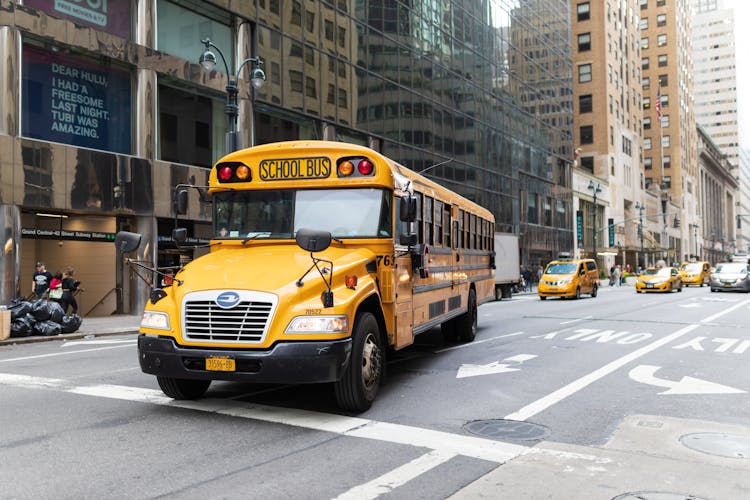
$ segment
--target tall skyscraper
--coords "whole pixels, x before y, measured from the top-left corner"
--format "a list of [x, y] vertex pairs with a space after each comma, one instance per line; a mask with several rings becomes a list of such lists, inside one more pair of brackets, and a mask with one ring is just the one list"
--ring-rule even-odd
[[[711, 138], [713, 142], [727, 158], [731, 166], [731, 172], [739, 182], [739, 190], [737, 214], [750, 214], [750, 165], [745, 158], [740, 155], [740, 130], [738, 120], [738, 108], [734, 9], [725, 9], [722, 0], [693, 0], [692, 39], [693, 48], [695, 109], [696, 121]], [[738, 230], [735, 243], [735, 250], [747, 251], [750, 240], [750, 215], [745, 220], [744, 231]], [[723, 238], [730, 239], [731, 235], [721, 230]]]

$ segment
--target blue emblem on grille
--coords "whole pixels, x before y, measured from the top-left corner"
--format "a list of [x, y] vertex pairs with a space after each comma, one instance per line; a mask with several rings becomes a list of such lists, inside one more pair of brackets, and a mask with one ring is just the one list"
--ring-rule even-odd
[[215, 300], [215, 302], [220, 308], [227, 309], [235, 307], [239, 303], [240, 299], [239, 294], [230, 291], [221, 293]]

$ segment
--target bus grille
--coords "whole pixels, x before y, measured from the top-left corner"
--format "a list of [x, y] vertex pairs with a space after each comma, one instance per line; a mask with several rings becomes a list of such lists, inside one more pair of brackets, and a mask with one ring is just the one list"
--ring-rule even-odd
[[212, 300], [185, 302], [183, 330], [186, 339], [196, 341], [231, 342], [262, 343], [266, 327], [274, 305], [270, 302], [252, 301], [241, 301], [234, 307], [230, 309], [221, 308]]

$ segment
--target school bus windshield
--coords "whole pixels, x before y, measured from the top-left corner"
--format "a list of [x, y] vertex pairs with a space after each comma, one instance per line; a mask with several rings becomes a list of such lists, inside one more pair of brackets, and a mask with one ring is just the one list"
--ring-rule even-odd
[[347, 189], [336, 189], [225, 191], [214, 194], [215, 239], [250, 238], [292, 239], [297, 230], [303, 228], [330, 231], [333, 237], [346, 238], [388, 238], [392, 237], [391, 196], [388, 190], [368, 188], [351, 188]]

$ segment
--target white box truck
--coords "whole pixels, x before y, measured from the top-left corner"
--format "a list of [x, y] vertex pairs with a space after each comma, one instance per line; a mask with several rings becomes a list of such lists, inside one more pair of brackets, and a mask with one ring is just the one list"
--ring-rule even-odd
[[494, 273], [495, 285], [495, 297], [497, 301], [503, 298], [511, 298], [513, 289], [520, 284], [521, 280], [520, 271], [519, 246], [518, 236], [510, 233], [495, 233], [494, 237], [495, 265]]

